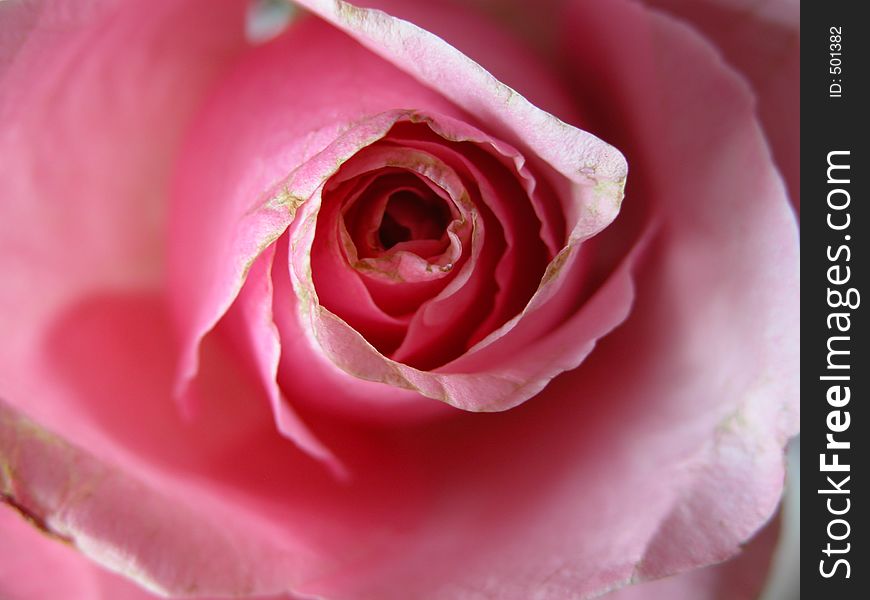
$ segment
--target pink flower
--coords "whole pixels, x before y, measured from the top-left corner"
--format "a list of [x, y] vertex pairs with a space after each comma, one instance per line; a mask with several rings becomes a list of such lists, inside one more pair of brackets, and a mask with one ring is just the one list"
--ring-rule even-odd
[[[13, 598], [190, 596], [373, 599], [586, 599], [613, 590], [616, 599], [754, 597], [762, 583], [777, 532], [767, 524], [782, 495], [783, 445], [798, 425], [797, 234], [787, 186], [796, 202], [796, 3], [773, 0], [751, 10], [737, 0], [660, 1], [664, 11], [624, 0], [527, 2], [481, 3], [479, 12], [442, 2], [379, 2], [380, 11], [327, 0], [301, 1], [308, 10], [277, 38], [254, 46], [244, 38], [245, 3], [237, 0], [19, 1], [0, 3], [0, 331], [0, 522], [0, 595]], [[43, 538], [10, 510], [71, 548]]]

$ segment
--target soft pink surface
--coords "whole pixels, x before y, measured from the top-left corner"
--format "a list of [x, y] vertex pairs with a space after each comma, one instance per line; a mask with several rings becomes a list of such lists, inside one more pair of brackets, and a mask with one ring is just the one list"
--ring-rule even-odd
[[701, 30], [721, 51], [728, 62], [736, 67], [751, 85], [757, 101], [756, 108], [777, 165], [783, 174], [791, 200], [799, 211], [800, 205], [800, 18], [799, 0], [651, 0], [650, 3], [688, 21]]
[[[36, 598], [85, 598], [91, 600], [150, 600], [158, 597], [139, 587], [125, 578], [108, 572], [93, 564], [74, 549], [40, 531], [13, 509], [0, 506], [0, 528], [5, 533], [0, 542], [0, 588], [6, 600], [32, 600]], [[774, 523], [769, 525], [752, 540], [738, 557], [722, 564], [656, 582], [634, 586], [606, 595], [609, 600], [658, 600], [665, 597], [671, 600], [754, 600], [763, 582], [778, 530]], [[274, 599], [293, 600], [291, 596], [283, 595]]]
[[[310, 3], [388, 60], [379, 59], [310, 16], [279, 40], [231, 60], [242, 48], [240, 3], [156, 2], [144, 9], [115, 3], [2, 4], [0, 139], [2, 209], [2, 370], [0, 376], [0, 475], [4, 497], [97, 562], [164, 593], [199, 595], [295, 594], [350, 599], [587, 598], [629, 582], [668, 575], [728, 558], [772, 515], [782, 488], [782, 443], [797, 428], [797, 248], [794, 218], [757, 123], [750, 91], [693, 30], [631, 2], [589, 0], [564, 19], [564, 55], [574, 67], [568, 78], [591, 130], [624, 150], [632, 166], [622, 213], [613, 225], [580, 248], [589, 262], [565, 259], [560, 290], [591, 285], [582, 307], [561, 303], [562, 327], [511, 331], [521, 339], [515, 363], [505, 362], [495, 343], [467, 357], [466, 370], [525, 369], [524, 354], [562, 349], [544, 377], [521, 376], [541, 394], [512, 410], [489, 414], [462, 412], [394, 385], [358, 380], [336, 366], [337, 345], [318, 353], [312, 322], [296, 318], [311, 289], [303, 242], [310, 243], [321, 185], [340, 159], [379, 139], [412, 108], [455, 137], [485, 134], [522, 154], [565, 202], [566, 225], [581, 238], [604, 226], [615, 214], [597, 201], [618, 196], [619, 162], [603, 144], [535, 109], [439, 40], [385, 17], [326, 3]], [[479, 411], [492, 391], [477, 378], [419, 371], [414, 385], [449, 380], [487, 397], [449, 396]], [[166, 307], [162, 261], [169, 172], [177, 165], [169, 239], [171, 308]], [[178, 150], [181, 131], [225, 60], [233, 63], [197, 118], [187, 145]], [[467, 42], [433, 11], [441, 35], [458, 46], [471, 45], [481, 63], [500, 49]], [[315, 400], [352, 381], [349, 412], [328, 396], [332, 417]], [[596, 156], [604, 179], [589, 192], [589, 174], [576, 168]], [[174, 398], [182, 382], [195, 419], [182, 421]], [[62, 557], [72, 585], [98, 585]], [[604, 333], [628, 316], [580, 365], [542, 386], [559, 371], [575, 367]], [[334, 320], [331, 340], [362, 345]], [[277, 369], [281, 390], [299, 395], [286, 404], [270, 381]], [[421, 4], [414, 18], [425, 27], [429, 5]], [[336, 478], [313, 457], [350, 476]], [[604, 208], [591, 219], [576, 206]], [[390, 365], [376, 355], [367, 370]]]
[[236, 0], [176, 2], [160, 0], [138, 8], [127, 2], [108, 0], [73, 4], [66, 2], [6, 2], [0, 5], [0, 76], [3, 82], [0, 97], [0, 264], [3, 278], [0, 312], [4, 342], [0, 351], [0, 394], [23, 405], [44, 424], [62, 424], [64, 432], [78, 430], [80, 421], [69, 404], [59, 399], [61, 393], [43, 358], [45, 333], [59, 313], [89, 295], [111, 289], [160, 288], [163, 278], [164, 242], [163, 235], [169, 180], [185, 125], [219, 71], [242, 47], [242, 8]]
[[[0, 531], [4, 532], [0, 540], [0, 593], [4, 600], [155, 600], [162, 597], [144, 589], [126, 577], [107, 571], [89, 560], [67, 542], [45, 531], [28, 516], [7, 505], [0, 505]], [[260, 597], [260, 600], [295, 600], [293, 596], [283, 595], [274, 598]], [[196, 600], [208, 600], [201, 596]]]

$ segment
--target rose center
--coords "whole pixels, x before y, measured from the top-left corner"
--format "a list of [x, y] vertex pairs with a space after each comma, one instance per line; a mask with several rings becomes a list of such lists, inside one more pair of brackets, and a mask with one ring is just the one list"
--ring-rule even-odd
[[444, 203], [440, 198], [421, 195], [413, 191], [403, 190], [393, 193], [388, 200], [378, 230], [378, 239], [385, 251], [402, 242], [425, 240], [438, 240], [443, 236], [451, 216]]

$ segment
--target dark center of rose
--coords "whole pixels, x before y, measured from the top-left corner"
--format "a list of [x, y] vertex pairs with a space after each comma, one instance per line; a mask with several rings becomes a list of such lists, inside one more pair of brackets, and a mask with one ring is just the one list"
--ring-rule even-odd
[[378, 230], [378, 238], [385, 251], [402, 242], [424, 240], [438, 240], [443, 236], [450, 219], [450, 214], [443, 200], [433, 195], [423, 195], [413, 191], [404, 190], [393, 193], [388, 200]]

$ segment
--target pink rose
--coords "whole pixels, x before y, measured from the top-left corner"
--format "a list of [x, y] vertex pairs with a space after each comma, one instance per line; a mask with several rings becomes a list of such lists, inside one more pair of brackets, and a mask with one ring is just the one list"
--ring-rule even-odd
[[377, 3], [384, 13], [333, 0], [303, 0], [307, 10], [274, 40], [253, 45], [243, 36], [247, 3], [237, 0], [20, 0], [0, 3], [0, 332], [0, 521], [0, 596], [14, 598], [276, 597], [347, 599], [587, 599], [609, 591], [616, 600], [754, 598], [763, 582], [777, 533], [770, 521], [782, 492], [784, 442], [798, 430], [797, 234], [787, 186], [797, 204], [797, 3], [784, 0], [746, 6], [741, 0], [660, 0], [661, 9], [621, 0], [480, 3], [474, 10], [443, 1]]

